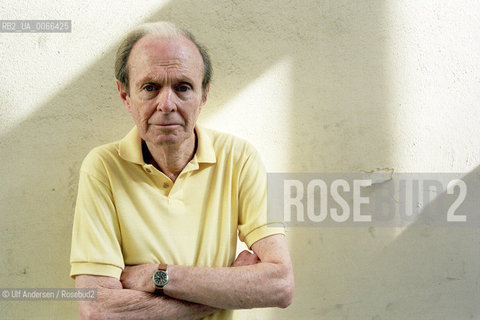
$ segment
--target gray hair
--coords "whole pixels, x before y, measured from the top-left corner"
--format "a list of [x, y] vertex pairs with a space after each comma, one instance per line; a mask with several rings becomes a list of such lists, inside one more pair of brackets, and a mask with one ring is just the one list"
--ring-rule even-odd
[[198, 43], [192, 33], [178, 27], [172, 23], [168, 22], [160, 21], [161, 22], [147, 23], [140, 25], [133, 30], [129, 32], [121, 42], [117, 50], [115, 57], [115, 78], [126, 86], [127, 93], [129, 93], [129, 78], [128, 59], [134, 44], [146, 35], [157, 35], [171, 39], [180, 37], [184, 37], [190, 40], [196, 46], [200, 53], [204, 64], [204, 73], [202, 83], [203, 96], [205, 97], [207, 87], [210, 83], [213, 71], [209, 55], [205, 47]]

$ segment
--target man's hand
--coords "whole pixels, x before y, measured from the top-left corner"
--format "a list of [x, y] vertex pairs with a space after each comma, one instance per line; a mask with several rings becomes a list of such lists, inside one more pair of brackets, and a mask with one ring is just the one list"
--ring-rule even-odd
[[[119, 280], [110, 277], [87, 275], [78, 275], [75, 279], [75, 284], [76, 288], [97, 288], [98, 292], [96, 300], [81, 300], [77, 301], [80, 313], [81, 319], [104, 319], [127, 320], [164, 319], [175, 319], [196, 320], [207, 316], [219, 310], [208, 306], [191, 303], [174, 299], [167, 297], [134, 290], [130, 290], [123, 288]], [[139, 270], [131, 269], [129, 271], [135, 270], [134, 272]]]
[[152, 281], [152, 277], [158, 267], [158, 264], [153, 264], [143, 264], [132, 266], [126, 266], [121, 275], [120, 281], [124, 289], [131, 289], [139, 291], [149, 292], [151, 293], [155, 292], [155, 288]]
[[237, 267], [251, 265], [261, 262], [257, 255], [247, 250], [244, 250], [238, 255], [236, 259], [232, 265], [232, 267]]

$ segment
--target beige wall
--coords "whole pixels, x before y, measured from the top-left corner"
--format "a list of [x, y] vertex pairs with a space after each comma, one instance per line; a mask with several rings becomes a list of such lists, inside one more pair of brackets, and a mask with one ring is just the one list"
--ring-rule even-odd
[[[107, 0], [88, 5], [77, 1], [7, 1], [0, 3], [0, 19], [72, 19], [73, 32], [65, 34], [0, 34], [0, 160], [0, 287], [73, 287], [73, 281], [68, 278], [70, 236], [79, 165], [87, 152], [93, 147], [122, 137], [133, 124], [116, 94], [112, 66], [114, 50], [121, 35], [138, 23], [163, 19], [172, 21], [190, 29], [210, 48], [215, 70], [214, 81], [209, 100], [200, 121], [207, 126], [235, 133], [250, 140], [260, 150], [269, 171], [308, 172], [356, 172], [390, 167], [399, 172], [476, 172], [480, 159], [479, 107], [480, 91], [480, 3], [472, 1], [415, 0], [393, 1], [210, 1], [121, 1]], [[467, 319], [480, 318], [478, 274], [480, 233], [474, 228], [359, 228], [316, 228], [288, 229], [288, 236], [295, 268], [296, 292], [294, 303], [287, 310], [252, 310], [242, 312], [242, 319]], [[34, 319], [77, 318], [74, 302], [0, 302], [0, 317]]]

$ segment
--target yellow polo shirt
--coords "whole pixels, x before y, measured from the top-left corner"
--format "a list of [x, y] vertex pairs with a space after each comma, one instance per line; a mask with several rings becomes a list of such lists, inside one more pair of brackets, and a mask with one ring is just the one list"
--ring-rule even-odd
[[[145, 163], [142, 154], [142, 141], [135, 126], [123, 140], [93, 149], [84, 160], [81, 167], [72, 238], [71, 259], [71, 276], [82, 274], [109, 276], [119, 279], [124, 266], [146, 263], [161, 263], [191, 266], [218, 267], [230, 266], [235, 259], [237, 235], [249, 247], [258, 240], [273, 234], [283, 233], [283, 229], [267, 225], [266, 210], [266, 173], [256, 150], [245, 141], [236, 137], [196, 126], [198, 143], [196, 153], [174, 182], [152, 165]], [[223, 311], [208, 319], [231, 319], [231, 313]]]

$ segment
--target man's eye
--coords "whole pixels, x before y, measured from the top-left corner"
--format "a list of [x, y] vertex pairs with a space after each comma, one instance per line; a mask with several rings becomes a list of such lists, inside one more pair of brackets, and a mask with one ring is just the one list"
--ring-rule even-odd
[[155, 87], [152, 85], [148, 85], [144, 87], [144, 91], [145, 90], [150, 92], [155, 90]]
[[178, 91], [183, 92], [187, 92], [189, 89], [189, 87], [185, 85], [180, 86], [178, 87]]

